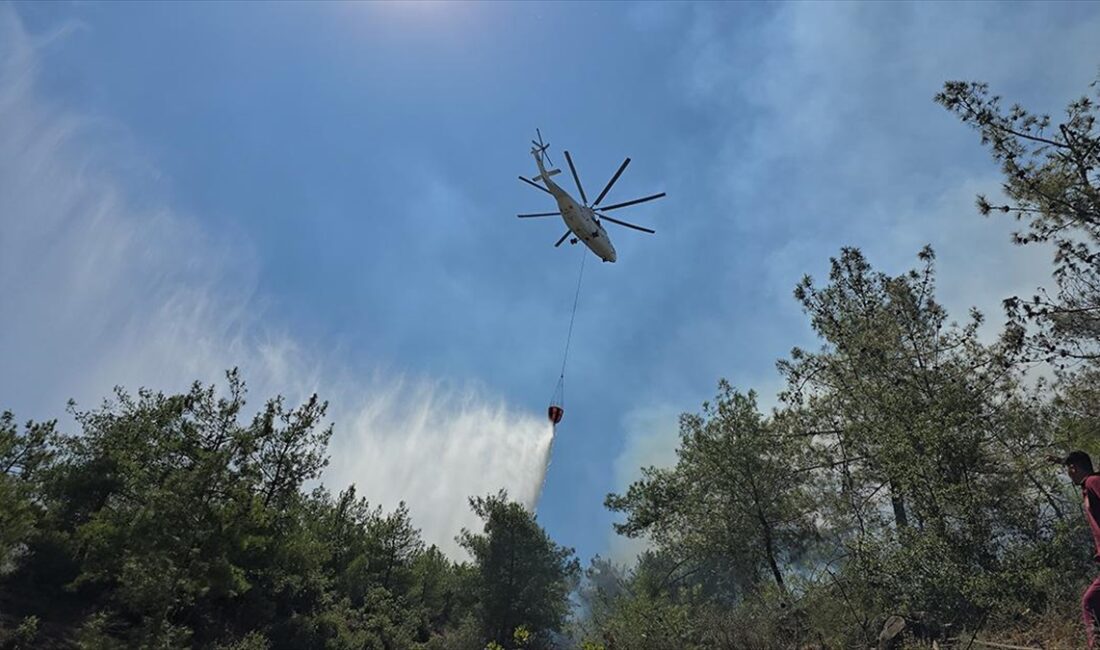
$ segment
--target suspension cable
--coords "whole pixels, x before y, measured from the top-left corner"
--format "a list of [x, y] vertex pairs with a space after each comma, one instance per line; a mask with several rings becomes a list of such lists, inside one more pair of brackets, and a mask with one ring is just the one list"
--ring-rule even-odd
[[560, 375], [557, 390], [557, 397], [564, 403], [564, 375], [570, 347], [573, 328], [579, 299], [579, 295], [582, 283], [585, 262], [588, 256], [588, 251], [584, 250], [583, 252], [573, 305]]

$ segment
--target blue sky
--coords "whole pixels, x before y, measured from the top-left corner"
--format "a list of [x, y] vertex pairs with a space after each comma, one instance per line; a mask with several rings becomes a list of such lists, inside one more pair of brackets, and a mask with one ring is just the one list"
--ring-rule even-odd
[[1010, 224], [978, 218], [972, 197], [997, 191], [998, 173], [970, 131], [931, 100], [945, 79], [985, 80], [1009, 100], [1054, 113], [1085, 90], [1100, 68], [1100, 4], [453, 3], [174, 3], [20, 3], [0, 6], [0, 294], [11, 309], [0, 334], [0, 405], [23, 417], [58, 417], [69, 397], [91, 407], [118, 384], [180, 390], [192, 379], [216, 380], [223, 369], [240, 365], [256, 399], [279, 392], [297, 398], [315, 389], [331, 401], [336, 431], [327, 483], [336, 489], [355, 481], [367, 498], [390, 506], [405, 497], [428, 539], [447, 545], [459, 525], [471, 525], [462, 497], [502, 487], [533, 503], [549, 442], [543, 414], [557, 378], [582, 248], [551, 248], [564, 227], [549, 220], [516, 220], [515, 213], [552, 210], [549, 198], [515, 179], [534, 172], [528, 142], [539, 126], [557, 163], [568, 148], [590, 196], [598, 192], [626, 155], [634, 160], [608, 199], [623, 200], [663, 190], [669, 197], [616, 215], [658, 230], [653, 236], [608, 226], [620, 258], [615, 265], [588, 259], [566, 381], [566, 415], [557, 435], [537, 514], [554, 538], [587, 557], [600, 553], [625, 557], [634, 547], [613, 539], [603, 497], [626, 486], [641, 464], [668, 462], [675, 447], [677, 413], [696, 410], [723, 376], [770, 404], [779, 385], [773, 361], [814, 340], [790, 292], [805, 272], [819, 277], [842, 245], [861, 246], [879, 269], [901, 273], [926, 242], [938, 249], [941, 298], [955, 315], [976, 304], [999, 323], [998, 301], [1047, 281], [1047, 253], [1011, 247]]

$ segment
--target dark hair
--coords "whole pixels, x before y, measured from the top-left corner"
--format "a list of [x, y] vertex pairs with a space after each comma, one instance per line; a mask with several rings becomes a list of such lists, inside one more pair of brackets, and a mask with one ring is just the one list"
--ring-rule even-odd
[[1071, 451], [1063, 460], [1063, 464], [1067, 466], [1074, 466], [1085, 470], [1091, 474], [1093, 471], [1093, 465], [1090, 455], [1083, 451]]

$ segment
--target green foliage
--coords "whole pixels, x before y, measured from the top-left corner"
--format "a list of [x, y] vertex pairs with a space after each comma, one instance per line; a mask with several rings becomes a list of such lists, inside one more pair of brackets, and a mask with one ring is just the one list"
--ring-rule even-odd
[[421, 646], [425, 650], [446, 650], [472, 648], [483, 648], [484, 646], [478, 624], [474, 617], [470, 615], [462, 619], [457, 626], [451, 627], [437, 635], [434, 635]]
[[14, 630], [7, 631], [0, 625], [0, 648], [7, 650], [30, 650], [39, 646], [40, 630], [40, 618], [32, 615], [22, 619]]
[[980, 313], [959, 327], [935, 300], [934, 256], [929, 248], [921, 252], [922, 267], [896, 277], [874, 271], [858, 249], [846, 249], [833, 261], [828, 283], [820, 287], [807, 277], [795, 291], [822, 343], [817, 351], [797, 349], [778, 366], [788, 381], [778, 409], [768, 418], [758, 412], [753, 393], [741, 394], [722, 381], [718, 397], [698, 414], [682, 415], [676, 465], [669, 468], [647, 468], [625, 494], [608, 496], [607, 507], [626, 515], [617, 532], [647, 538], [653, 547], [626, 576], [602, 561], [592, 564], [580, 593], [586, 621], [576, 626], [575, 639], [612, 647], [787, 648], [807, 644], [838, 648], [874, 643], [885, 617], [901, 612], [929, 635], [989, 622], [1007, 624], [1024, 611], [1041, 611], [1073, 590], [1075, 577], [1086, 574], [1089, 542], [1071, 493], [1043, 457], [1059, 438], [1084, 437], [1093, 423], [1086, 388], [1051, 401], [1047, 384], [1022, 388], [1014, 349], [1005, 343], [986, 344], [979, 338]]
[[269, 650], [271, 643], [264, 635], [257, 632], [250, 632], [239, 640], [225, 645], [219, 645], [216, 650]]
[[464, 530], [459, 538], [460, 543], [472, 555], [477, 571], [476, 589], [478, 606], [477, 610], [483, 638], [489, 641], [512, 641], [518, 630], [523, 629], [527, 635], [526, 647], [546, 647], [551, 632], [561, 631], [569, 611], [569, 596], [579, 574], [579, 564], [571, 550], [555, 544], [536, 521], [535, 516], [518, 503], [509, 501], [504, 491], [494, 495], [470, 499], [472, 509], [484, 522], [482, 534]]
[[38, 424], [31, 422], [27, 423], [21, 432], [15, 423], [13, 413], [5, 411], [0, 416], [0, 577], [12, 570], [17, 557], [25, 551], [27, 542], [42, 513], [42, 509], [35, 497], [41, 486], [43, 474], [49, 471], [54, 455], [51, 445], [55, 439], [54, 422]]
[[526, 646], [532, 638], [531, 632], [524, 625], [520, 625], [513, 631], [513, 645], [518, 648]]
[[305, 483], [319, 478], [331, 429], [322, 426], [326, 405], [315, 397], [290, 410], [279, 397], [268, 401], [252, 419], [242, 422], [245, 386], [235, 371], [229, 374], [226, 395], [196, 383], [185, 395], [165, 395], [141, 389], [135, 397], [118, 389], [115, 399], [92, 411], [73, 411], [82, 433], [72, 436], [56, 435], [53, 422], [17, 428], [10, 412], [0, 418], [0, 539], [4, 570], [0, 576], [0, 602], [13, 604], [11, 613], [42, 621], [77, 648], [233, 648], [239, 650], [294, 648], [409, 648], [460, 630], [474, 609], [472, 568], [449, 562], [435, 546], [426, 550], [404, 504], [388, 514], [357, 496], [353, 486], [334, 498], [323, 487], [304, 493]]
[[814, 508], [805, 485], [806, 473], [799, 470], [805, 463], [803, 451], [794, 439], [777, 433], [757, 410], [755, 393], [740, 394], [723, 380], [714, 403], [704, 404], [702, 415], [681, 415], [678, 463], [670, 469], [645, 468], [642, 480], [631, 485], [625, 495], [609, 495], [606, 502], [610, 510], [627, 513], [626, 523], [616, 525], [616, 531], [627, 536], [649, 535], [657, 547], [683, 559], [681, 571], [705, 570], [728, 577], [722, 587], [732, 599], [739, 590], [754, 590], [766, 576], [782, 590], [785, 586], [782, 566], [796, 560], [815, 533], [811, 515]]
[[[1095, 100], [1087, 96], [1071, 102], [1055, 128], [1049, 115], [1036, 115], [1017, 105], [1004, 109], [999, 96], [990, 95], [987, 84], [950, 81], [935, 100], [981, 133], [982, 144], [989, 146], [994, 159], [1000, 163], [1005, 180], [1003, 187], [1010, 203], [995, 205], [980, 195], [977, 204], [984, 215], [992, 212], [1011, 213], [1026, 225], [1026, 230], [1013, 235], [1017, 244], [1051, 243], [1055, 251], [1053, 274], [1059, 288], [1053, 297], [1043, 290], [1030, 297], [1012, 297], [1005, 301], [1013, 325], [1009, 333], [1012, 340], [1030, 356], [1064, 363], [1072, 359], [1097, 360], [1100, 354], [1100, 246], [1100, 133], [1097, 129], [1097, 116], [1100, 110]], [[1029, 321], [1039, 327], [1025, 337]], [[1100, 98], [1100, 78], [1092, 86]]]
[[894, 278], [872, 271], [858, 251], [849, 248], [833, 262], [829, 285], [818, 290], [808, 278], [795, 291], [825, 345], [818, 353], [795, 350], [790, 361], [780, 364], [790, 387], [784, 396], [793, 426], [814, 432], [813, 440], [828, 470], [824, 477], [834, 488], [823, 514], [841, 548], [836, 559], [873, 575], [873, 583], [887, 589], [896, 608], [933, 612], [948, 619], [973, 620], [986, 610], [997, 584], [1013, 583], [1029, 569], [1013, 561], [1021, 549], [1048, 541], [1066, 508], [1049, 469], [1037, 468], [1034, 450], [1050, 444], [1050, 431], [1042, 426], [1041, 415], [1016, 385], [1016, 372], [1003, 348], [983, 345], [977, 336], [981, 316], [973, 312], [966, 326], [947, 325], [945, 311], [934, 301], [933, 255], [926, 249], [921, 255], [925, 267]]

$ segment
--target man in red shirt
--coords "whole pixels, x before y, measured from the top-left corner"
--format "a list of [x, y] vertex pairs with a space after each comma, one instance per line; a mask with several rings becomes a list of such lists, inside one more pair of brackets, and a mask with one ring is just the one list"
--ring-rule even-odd
[[[1095, 549], [1093, 560], [1100, 563], [1100, 474], [1095, 474], [1090, 456], [1082, 451], [1073, 451], [1060, 460], [1072, 482], [1081, 487], [1085, 515], [1092, 533]], [[1100, 622], [1100, 577], [1097, 577], [1085, 591], [1082, 597], [1082, 617], [1085, 627], [1090, 650], [1095, 647], [1097, 636], [1096, 628]]]

